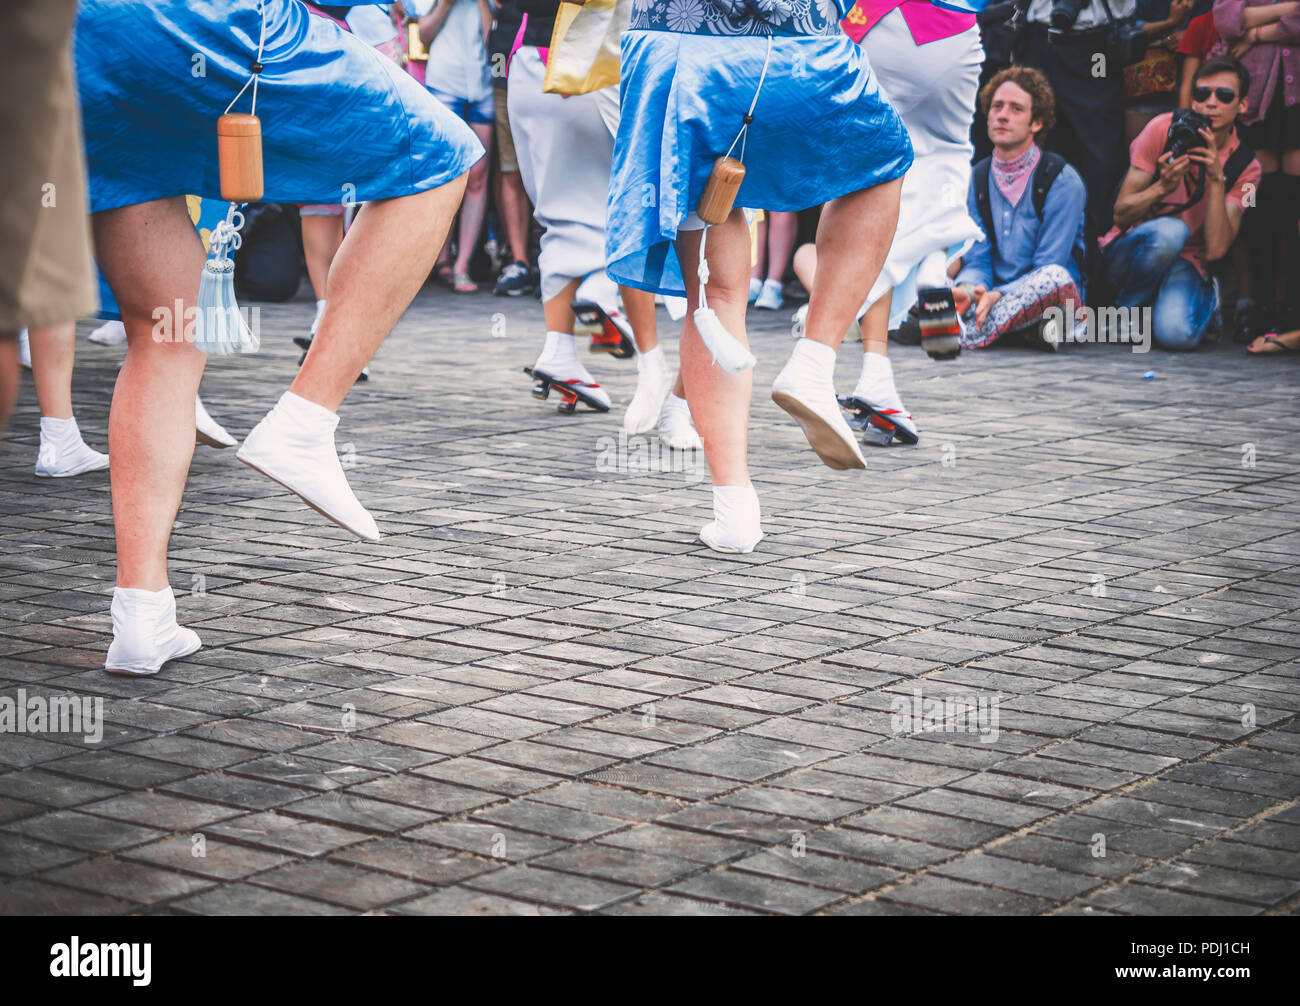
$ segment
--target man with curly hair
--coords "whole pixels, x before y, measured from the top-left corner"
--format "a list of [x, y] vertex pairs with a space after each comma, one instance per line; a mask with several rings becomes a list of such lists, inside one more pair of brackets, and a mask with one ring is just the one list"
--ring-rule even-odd
[[1022, 330], [1031, 342], [1051, 350], [1072, 333], [1041, 325], [1050, 308], [1084, 303], [1085, 204], [1088, 198], [1081, 177], [1060, 155], [1041, 150], [1039, 140], [1054, 124], [1055, 103], [1052, 89], [1040, 71], [1026, 67], [1011, 67], [996, 74], [980, 92], [979, 103], [986, 115], [993, 154], [974, 166], [968, 200], [970, 214], [982, 223], [986, 238], [972, 247], [957, 278], [964, 324], [963, 345], [969, 348], [986, 347], [1010, 331]]

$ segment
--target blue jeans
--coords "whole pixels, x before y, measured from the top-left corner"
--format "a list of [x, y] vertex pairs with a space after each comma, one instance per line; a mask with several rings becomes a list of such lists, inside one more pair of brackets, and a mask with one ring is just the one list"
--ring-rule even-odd
[[1178, 217], [1160, 217], [1140, 224], [1113, 240], [1103, 251], [1103, 268], [1118, 307], [1153, 305], [1152, 327], [1154, 343], [1161, 348], [1171, 350], [1189, 350], [1198, 347], [1218, 308], [1218, 296], [1213, 282], [1180, 255], [1190, 234], [1187, 227]]
[[481, 100], [474, 100], [445, 92], [426, 85], [427, 90], [446, 107], [468, 123], [490, 125], [494, 122], [495, 104], [492, 94]]

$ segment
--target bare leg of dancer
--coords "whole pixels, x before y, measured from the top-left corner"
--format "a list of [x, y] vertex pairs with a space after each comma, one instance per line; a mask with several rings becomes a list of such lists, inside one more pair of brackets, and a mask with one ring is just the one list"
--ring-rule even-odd
[[699, 450], [702, 445], [692, 423], [690, 410], [685, 399], [684, 384], [680, 369], [674, 378], [658, 340], [654, 295], [631, 287], [621, 286], [625, 314], [632, 328], [637, 347], [638, 382], [636, 391], [624, 414], [624, 430], [629, 436], [645, 433], [658, 428], [661, 441], [672, 449]]
[[112, 490], [118, 563], [117, 586], [148, 591], [167, 589], [166, 549], [195, 445], [191, 424], [195, 396], [207, 357], [184, 340], [184, 314], [171, 318], [170, 337], [155, 339], [156, 311], [172, 312], [178, 299], [184, 312], [195, 306], [205, 255], [182, 196], [96, 213], [93, 220], [97, 257], [117, 297], [127, 333], [128, 351], [116, 381], [109, 426]]
[[337, 253], [328, 275], [327, 307], [311, 349], [290, 391], [333, 412], [342, 402], [353, 382], [408, 306], [429, 273], [437, 248], [442, 244], [465, 187], [464, 175], [437, 188], [393, 199], [367, 202], [361, 209]]
[[75, 353], [75, 321], [29, 330], [32, 370], [41, 415], [40, 426], [41, 435], [35, 474], [44, 477], [65, 477], [106, 469], [109, 465], [109, 456], [93, 450], [83, 440], [73, 414], [71, 398], [71, 384]]
[[301, 216], [301, 228], [306, 264], [316, 303], [316, 313], [309, 334], [314, 336], [325, 309], [327, 282], [330, 266], [344, 238], [343, 217], [342, 213], [319, 214], [309, 213]]
[[[702, 231], [680, 231], [675, 244], [687, 290], [688, 307], [681, 339], [682, 374], [687, 399], [711, 470], [715, 520], [702, 527], [700, 537], [710, 548], [724, 552], [750, 552], [761, 538], [759, 507], [747, 466], [747, 433], [752, 384], [752, 370], [729, 374], [715, 364], [693, 321], [700, 294], [697, 272]], [[709, 228], [707, 251], [710, 277], [707, 289], [707, 301], [724, 327], [744, 345], [748, 345], [745, 327], [750, 255], [749, 233], [742, 210], [736, 209], [724, 223]]]
[[868, 293], [888, 253], [896, 227], [902, 183], [900, 179], [836, 198], [824, 206], [817, 234], [817, 262], [804, 336], [797, 343], [790, 361], [773, 384], [772, 399], [794, 417], [823, 462], [834, 469], [865, 468], [865, 462], [835, 397], [833, 382], [835, 353]]
[[[178, 299], [186, 311], [195, 304], [205, 255], [181, 198], [169, 198], [100, 213], [94, 217], [97, 250], [120, 305], [128, 335], [128, 354], [118, 379], [110, 421], [114, 518], [118, 550], [117, 588], [113, 602], [114, 641], [105, 667], [112, 672], [153, 674], [168, 660], [194, 652], [200, 646], [197, 634], [176, 624], [174, 599], [167, 580], [166, 550], [194, 447], [190, 419], [206, 357], [183, 339], [184, 312], [174, 321], [172, 340], [154, 338], [157, 308], [171, 310]], [[349, 489], [334, 447], [335, 410], [355, 378], [421, 285], [465, 186], [463, 176], [437, 189], [367, 205], [340, 250], [329, 280], [331, 302], [309, 355], [292, 388], [247, 439], [239, 458], [290, 488], [320, 512], [362, 537], [379, 537], [373, 521]]]

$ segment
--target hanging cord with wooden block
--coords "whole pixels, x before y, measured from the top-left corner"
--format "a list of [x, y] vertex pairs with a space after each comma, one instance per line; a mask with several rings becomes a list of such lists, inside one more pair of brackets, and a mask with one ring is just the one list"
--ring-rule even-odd
[[[239, 233], [245, 218], [238, 210], [238, 204], [256, 202], [262, 198], [264, 187], [260, 120], [255, 113], [266, 31], [265, 0], [259, 0], [260, 26], [257, 54], [250, 66], [250, 78], [231, 101], [217, 123], [221, 198], [231, 201], [226, 218], [213, 228], [209, 242], [209, 257], [205, 264], [198, 296], [194, 346], [209, 355], [228, 355], [238, 352], [257, 352], [261, 339], [244, 323], [234, 296], [232, 255], [243, 243]], [[252, 88], [250, 114], [230, 112], [251, 84]]]
[[[753, 121], [753, 114], [766, 77], [772, 51], [773, 37], [769, 35], [763, 67], [753, 99], [739, 131], [727, 153], [716, 160], [696, 211], [705, 226], [701, 239], [699, 264], [697, 274], [700, 286], [699, 305], [693, 316], [696, 327], [717, 364], [728, 373], [736, 373], [754, 366], [757, 360], [742, 343], [726, 330], [714, 311], [708, 307], [706, 294], [709, 272], [706, 256], [708, 226], [724, 223], [731, 214], [737, 194], [745, 175], [743, 160], [748, 127]], [[730, 157], [739, 142], [740, 159]]]

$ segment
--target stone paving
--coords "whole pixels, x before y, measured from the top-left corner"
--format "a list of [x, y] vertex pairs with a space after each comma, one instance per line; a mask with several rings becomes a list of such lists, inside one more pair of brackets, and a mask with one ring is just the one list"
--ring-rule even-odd
[[[1300, 464], [1296, 358], [1251, 359], [1231, 345], [1182, 356], [1089, 345], [1056, 356], [1008, 347], [936, 365], [913, 347], [893, 351], [900, 385], [923, 430], [918, 448], [869, 449], [867, 473], [829, 472], [766, 391], [789, 350], [788, 311], [753, 319], [756, 383], [751, 456], [769, 535], [752, 556], [719, 557], [695, 541], [710, 501], [702, 464], [617, 435], [622, 414], [564, 416], [531, 398], [524, 374], [542, 338], [538, 303], [424, 291], [345, 406], [338, 441], [354, 485], [385, 533], [380, 544], [356, 542], [224, 452], [198, 447], [170, 555], [181, 618], [203, 636], [204, 649], [147, 680], [104, 676], [113, 557], [108, 478], [35, 479], [36, 415], [30, 377], [0, 453], [0, 698], [102, 697], [103, 740], [68, 732], [0, 732], [0, 909], [7, 913], [944, 914], [1295, 914], [1300, 906]], [[209, 410], [242, 437], [292, 378], [309, 302], [263, 306], [263, 354], [213, 363], [202, 389]], [[105, 447], [108, 401], [120, 352], [80, 340], [76, 402], [88, 442]], [[593, 356], [592, 370], [622, 404], [634, 389], [634, 363]], [[847, 392], [860, 362], [854, 344], [840, 351], [840, 386]]]

